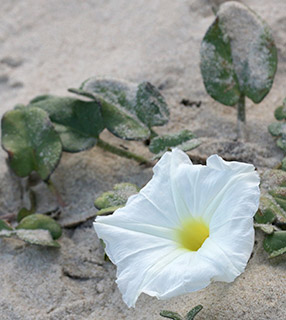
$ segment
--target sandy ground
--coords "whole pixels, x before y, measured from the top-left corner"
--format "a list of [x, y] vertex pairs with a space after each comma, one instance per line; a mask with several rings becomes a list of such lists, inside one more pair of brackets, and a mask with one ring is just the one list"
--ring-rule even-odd
[[[214, 18], [211, 6], [223, 1], [192, 0], [186, 1], [152, 0], [59, 0], [0, 0], [0, 75], [1, 115], [18, 103], [26, 103], [36, 95], [48, 93], [66, 95], [66, 88], [79, 86], [82, 81], [91, 76], [102, 76], [137, 81], [147, 80], [159, 87], [169, 103], [171, 114], [170, 124], [157, 130], [163, 132], [187, 128], [194, 131], [204, 142], [200, 147], [189, 154], [195, 158], [217, 153], [226, 158], [254, 163], [260, 169], [274, 166], [281, 160], [282, 155], [267, 132], [267, 126], [273, 119], [273, 111], [285, 96], [286, 56], [286, 2], [281, 0], [254, 0], [244, 1], [267, 21], [273, 30], [279, 56], [278, 70], [271, 93], [258, 106], [247, 100], [248, 143], [238, 143], [235, 138], [236, 111], [213, 101], [205, 92], [199, 69], [199, 50], [201, 39]], [[135, 309], [127, 309], [114, 282], [116, 268], [103, 260], [103, 252], [89, 221], [75, 229], [66, 229], [60, 242], [62, 247], [59, 251], [26, 246], [17, 241], [0, 240], [0, 313], [3, 320], [58, 319], [75, 320], [150, 319], [160, 319], [159, 310], [166, 308], [185, 314], [193, 305], [201, 304], [205, 307], [196, 319], [286, 319], [286, 270], [284, 258], [269, 261], [261, 246], [262, 235], [258, 234], [253, 256], [248, 265], [246, 272], [232, 284], [216, 283], [201, 291], [166, 301], [158, 301], [145, 295], [140, 296]], [[53, 179], [70, 208], [61, 219], [68, 221], [77, 215], [92, 210], [96, 195], [111, 188], [114, 183], [125, 181], [136, 182], [140, 187], [149, 180], [152, 174], [151, 170], [140, 167], [132, 161], [118, 158], [95, 148], [77, 155], [65, 154], [61, 163], [53, 175]], [[0, 215], [15, 212], [21, 207], [19, 183], [6, 168], [5, 153], [0, 150]], [[141, 143], [123, 143], [132, 150], [150, 156]], [[182, 99], [202, 102], [200, 107], [187, 107], [181, 104]], [[104, 138], [118, 145], [123, 142], [104, 132]], [[39, 209], [43, 211], [48, 201], [43, 201]]]

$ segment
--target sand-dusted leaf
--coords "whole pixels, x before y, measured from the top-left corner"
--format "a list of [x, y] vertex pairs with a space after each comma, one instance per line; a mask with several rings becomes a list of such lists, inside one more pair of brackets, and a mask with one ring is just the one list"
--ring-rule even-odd
[[189, 311], [186, 317], [186, 320], [193, 320], [198, 313], [203, 309], [203, 306], [202, 305], [198, 305], [196, 306]]
[[[149, 127], [163, 125], [168, 122], [169, 114], [167, 105], [163, 97], [160, 93], [153, 85], [148, 82], [143, 82], [138, 85], [133, 83], [120, 80], [95, 78], [90, 78], [83, 83], [79, 89], [70, 89], [71, 92], [93, 98], [101, 102], [103, 115], [107, 128], [114, 134], [124, 139], [134, 140], [147, 139], [150, 134]], [[126, 130], [123, 130], [121, 124], [125, 124]], [[134, 123], [139, 129], [135, 132]]]
[[134, 184], [128, 183], [115, 184], [112, 191], [105, 192], [95, 200], [94, 204], [96, 208], [100, 209], [101, 210], [97, 212], [97, 215], [104, 214], [109, 214], [113, 212], [117, 209], [124, 206], [131, 195], [135, 194], [139, 191], [138, 187]]
[[160, 314], [162, 317], [174, 320], [184, 320], [182, 316], [179, 314], [178, 313], [166, 310], [162, 310], [160, 313]]
[[17, 237], [22, 240], [30, 244], [38, 245], [42, 246], [59, 248], [60, 244], [52, 238], [51, 233], [47, 230], [42, 229], [30, 230], [20, 229], [16, 231], [16, 233]]
[[201, 47], [201, 70], [205, 86], [208, 93], [216, 100], [226, 105], [232, 106], [237, 103], [241, 95], [249, 97], [254, 102], [259, 104], [271, 89], [277, 66], [277, 52], [271, 32], [268, 26], [263, 20], [247, 7], [240, 3], [232, 1], [221, 5], [214, 23], [211, 25], [203, 39]]
[[269, 197], [262, 196], [260, 199], [260, 204], [259, 209], [256, 214], [255, 217], [255, 221], [260, 224], [264, 224], [271, 223], [275, 220], [277, 215], [281, 214], [281, 210], [279, 206], [277, 206], [273, 200], [268, 198]]
[[278, 147], [284, 151], [286, 152], [286, 136], [283, 135], [282, 137], [278, 138], [277, 142], [276, 142]]
[[265, 237], [263, 245], [266, 252], [267, 251], [269, 253], [271, 258], [275, 257], [282, 254], [286, 253], [286, 231], [276, 231], [270, 235], [268, 235]]
[[169, 118], [169, 112], [167, 104], [164, 98], [155, 86], [154, 86], [149, 82], [143, 82], [138, 85], [136, 96], [136, 102], [134, 107], [136, 114], [141, 121], [150, 128], [154, 126], [160, 126], [164, 125], [168, 122]]
[[56, 130], [59, 134], [63, 145], [63, 150], [69, 152], [77, 152], [91, 148], [96, 144], [99, 134], [103, 131], [104, 127], [103, 119], [101, 113], [101, 105], [96, 101], [84, 101], [69, 97], [60, 97], [47, 95], [37, 97], [30, 102], [30, 104], [46, 111], [54, 125]]
[[281, 170], [286, 171], [286, 157], [284, 157], [281, 162]]
[[54, 240], [58, 239], [62, 234], [62, 230], [59, 224], [53, 219], [52, 218], [42, 214], [33, 214], [24, 218], [19, 224], [16, 229], [36, 230], [37, 229], [48, 230]]
[[260, 200], [259, 209], [255, 216], [255, 221], [259, 224], [273, 224], [278, 227], [284, 229], [286, 228], [286, 172], [282, 170], [266, 170], [261, 177], [261, 196]]
[[87, 96], [91, 96], [96, 100], [101, 102], [102, 106], [102, 114], [106, 128], [115, 135], [123, 139], [132, 140], [143, 140], [149, 138], [150, 132], [146, 125], [137, 117], [133, 104], [136, 98], [137, 87], [135, 84], [117, 80], [112, 80], [95, 78], [91, 78], [82, 83], [80, 88], [76, 93]]
[[149, 150], [153, 153], [161, 155], [170, 148], [175, 147], [176, 147], [184, 151], [188, 151], [193, 149], [200, 145], [201, 143], [191, 131], [187, 130], [181, 130], [183, 131], [177, 133], [158, 136], [151, 140], [151, 142], [149, 146]]
[[113, 134], [118, 137], [127, 140], [146, 140], [150, 135], [150, 130], [142, 123], [131, 114], [122, 110], [114, 105], [103, 100], [101, 100], [102, 108], [102, 114], [106, 128]]
[[5, 230], [13, 230], [13, 228], [5, 221], [0, 219], [0, 231]]
[[120, 109], [125, 110], [136, 116], [138, 119], [148, 127], [164, 125], [168, 122], [169, 116], [169, 111], [165, 100], [157, 88], [150, 83], [145, 81], [138, 85], [134, 83], [120, 80], [110, 79], [103, 79], [94, 77], [87, 80], [82, 84], [80, 89], [84, 92], [91, 93]]
[[268, 131], [274, 136], [279, 136], [286, 135], [286, 123], [282, 122], [273, 122], [275, 123], [271, 123], [268, 127]]
[[18, 230], [0, 230], [0, 237], [7, 238], [16, 238], [26, 242], [30, 244], [43, 246], [60, 248], [60, 244], [57, 241], [53, 240], [53, 239], [49, 231], [45, 230], [28, 230], [20, 229]]
[[6, 112], [2, 119], [2, 146], [7, 151], [9, 158], [9, 165], [18, 176], [23, 177], [27, 176], [34, 171], [38, 173], [42, 180], [46, 180], [56, 167], [60, 159], [62, 151], [62, 146], [60, 138], [58, 134], [55, 130], [46, 112], [36, 107], [32, 107], [30, 108], [21, 108], [11, 111]]
[[96, 214], [97, 216], [100, 215], [108, 215], [113, 213], [118, 209], [124, 207], [124, 205], [120, 205], [116, 206], [113, 206], [105, 208], [98, 210]]
[[276, 230], [280, 230], [274, 226], [274, 225], [266, 223], [267, 224], [254, 223], [254, 227], [257, 228], [258, 228], [262, 231], [267, 234], [271, 234]]
[[274, 113], [276, 119], [279, 120], [286, 120], [286, 97], [283, 101], [283, 105], [282, 105], [277, 108], [276, 109]]

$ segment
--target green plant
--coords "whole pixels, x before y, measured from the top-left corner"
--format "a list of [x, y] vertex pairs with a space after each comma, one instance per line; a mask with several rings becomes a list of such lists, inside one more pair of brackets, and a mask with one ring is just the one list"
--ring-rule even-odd
[[203, 309], [203, 306], [201, 305], [197, 305], [197, 306], [193, 308], [189, 311], [185, 317], [184, 317], [179, 314], [175, 312], [164, 310], [160, 312], [160, 315], [165, 318], [176, 320], [193, 320], [198, 313]]
[[265, 250], [269, 253], [269, 257], [272, 258], [280, 255], [286, 252], [286, 173], [282, 170], [267, 170], [261, 177], [261, 195], [259, 209], [255, 216], [255, 227], [261, 229], [266, 235], [263, 245]]
[[269, 27], [262, 19], [246, 6], [237, 2], [232, 1], [222, 4], [216, 15], [216, 19], [206, 32], [201, 45], [201, 72], [206, 90], [210, 96], [219, 102], [228, 106], [237, 106], [238, 129], [238, 136], [245, 139], [245, 124], [246, 120], [245, 109], [245, 97], [249, 98], [255, 103], [261, 102], [270, 90], [272, 85], [277, 66], [277, 50]]
[[[132, 159], [141, 164], [152, 166], [151, 160], [122, 148], [113, 145], [101, 139], [100, 135], [105, 128], [120, 139], [131, 140], [151, 141], [150, 150], [159, 158], [166, 149], [177, 146], [189, 151], [198, 146], [200, 142], [192, 133], [186, 130], [167, 136], [158, 136], [153, 127], [165, 125], [169, 119], [169, 112], [166, 101], [158, 90], [148, 82], [138, 84], [117, 80], [91, 78], [83, 82], [79, 89], [68, 89], [84, 99], [71, 97], [62, 97], [50, 95], [36, 96], [27, 106], [21, 105], [16, 105], [14, 110], [6, 112], [2, 119], [2, 146], [8, 155], [8, 163], [13, 172], [21, 178], [27, 177], [26, 188], [30, 195], [30, 208], [20, 208], [17, 217], [20, 227], [29, 216], [34, 217], [37, 210], [36, 198], [31, 188], [33, 184], [43, 181], [56, 197], [61, 207], [65, 205], [51, 179], [51, 175], [58, 165], [61, 158], [62, 152], [74, 153], [89, 149], [96, 145], [105, 150], [126, 158]], [[39, 229], [49, 222], [42, 217], [41, 224], [34, 223]], [[110, 211], [110, 207], [97, 206], [101, 213]], [[115, 188], [116, 197], [120, 194], [119, 189]], [[19, 237], [17, 231], [10, 232]], [[112, 207], [119, 207], [118, 201]], [[128, 185], [119, 185], [121, 189]]]

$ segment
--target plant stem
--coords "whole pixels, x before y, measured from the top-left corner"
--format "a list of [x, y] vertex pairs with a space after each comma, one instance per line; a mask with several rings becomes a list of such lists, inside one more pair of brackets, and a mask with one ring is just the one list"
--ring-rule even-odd
[[141, 156], [126, 150], [118, 148], [98, 138], [97, 146], [98, 146], [103, 149], [117, 155], [130, 159], [132, 159], [141, 164], [143, 164], [147, 166], [153, 166], [153, 163], [147, 159]]
[[238, 139], [246, 140], [246, 123], [245, 104], [245, 97], [242, 93], [237, 104], [237, 129]]
[[59, 192], [51, 180], [52, 179], [47, 179], [49, 180], [44, 181], [47, 185], [50, 190], [55, 196], [59, 205], [62, 207], [65, 207], [66, 205], [66, 204], [62, 198]]

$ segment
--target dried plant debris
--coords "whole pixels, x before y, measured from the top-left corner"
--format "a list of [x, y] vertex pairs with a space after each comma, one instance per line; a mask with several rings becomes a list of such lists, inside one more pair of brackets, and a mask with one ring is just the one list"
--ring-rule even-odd
[[277, 50], [269, 27], [264, 21], [246, 6], [232, 0], [221, 5], [214, 22], [210, 27], [203, 39], [201, 47], [201, 70], [205, 86], [208, 93], [216, 100], [226, 105], [232, 106], [236, 104], [242, 95], [250, 98], [253, 102], [258, 103], [264, 98], [271, 88], [276, 70], [277, 66]]
[[261, 196], [259, 209], [255, 216], [255, 227], [259, 228], [267, 234], [264, 241], [264, 249], [268, 252], [270, 257], [275, 257], [286, 252], [286, 173], [282, 170], [266, 170], [261, 177]]

